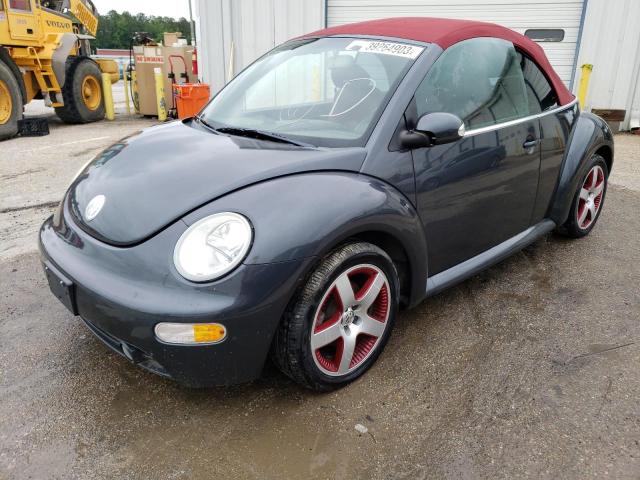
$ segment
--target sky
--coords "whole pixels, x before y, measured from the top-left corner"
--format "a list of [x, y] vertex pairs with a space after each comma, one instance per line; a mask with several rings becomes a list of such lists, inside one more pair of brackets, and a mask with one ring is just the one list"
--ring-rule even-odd
[[147, 15], [162, 16], [167, 16], [175, 18], [183, 17], [189, 19], [189, 13], [188, 0], [92, 0], [99, 13], [105, 13], [111, 10], [115, 10], [119, 12], [127, 11], [133, 14], [144, 13]]

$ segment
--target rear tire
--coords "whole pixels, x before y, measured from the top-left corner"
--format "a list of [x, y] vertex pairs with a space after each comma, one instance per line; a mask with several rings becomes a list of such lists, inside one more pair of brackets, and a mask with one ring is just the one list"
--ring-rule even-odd
[[4, 62], [0, 61], [0, 140], [8, 139], [14, 136], [18, 133], [18, 123], [23, 117], [23, 102], [19, 84], [10, 68]]
[[91, 123], [105, 118], [105, 109], [102, 91], [101, 74], [99, 66], [93, 61], [86, 57], [70, 57], [67, 62], [65, 83], [62, 89], [64, 106], [55, 108], [56, 113], [63, 122], [73, 124]]
[[606, 162], [602, 156], [595, 154], [591, 158], [585, 175], [581, 180], [575, 193], [568, 219], [562, 226], [557, 229], [558, 233], [571, 238], [581, 238], [589, 234], [596, 224], [603, 207], [606, 195], [607, 187], [607, 181], [609, 173]]
[[352, 243], [340, 247], [323, 260], [297, 294], [284, 316], [274, 339], [272, 354], [274, 361], [285, 374], [305, 387], [320, 391], [326, 391], [342, 387], [362, 375], [376, 360], [384, 348], [393, 327], [398, 306], [399, 279], [396, 269], [392, 261], [384, 251], [370, 243]]

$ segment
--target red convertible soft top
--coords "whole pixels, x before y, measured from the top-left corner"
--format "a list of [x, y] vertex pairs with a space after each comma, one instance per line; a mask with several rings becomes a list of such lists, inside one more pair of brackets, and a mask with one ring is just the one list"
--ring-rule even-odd
[[504, 27], [494, 24], [482, 22], [424, 17], [402, 17], [377, 20], [348, 24], [329, 28], [310, 33], [304, 36], [309, 37], [340, 35], [365, 35], [391, 37], [437, 44], [444, 49], [461, 41], [477, 37], [489, 37], [500, 38], [511, 42], [528, 55], [541, 67], [554, 87], [561, 105], [565, 105], [573, 101], [574, 97], [551, 66], [543, 50], [539, 45], [523, 35]]

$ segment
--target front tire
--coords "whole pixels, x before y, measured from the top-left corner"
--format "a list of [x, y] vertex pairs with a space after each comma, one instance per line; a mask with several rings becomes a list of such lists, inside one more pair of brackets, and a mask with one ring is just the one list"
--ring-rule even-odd
[[316, 390], [325, 391], [343, 386], [359, 377], [374, 363], [384, 348], [393, 327], [398, 306], [399, 290], [398, 274], [392, 261], [384, 251], [370, 243], [353, 243], [342, 246], [326, 257], [311, 275], [286, 312], [275, 337], [272, 352], [275, 362], [284, 373], [303, 386]]
[[0, 60], [0, 140], [8, 139], [14, 136], [18, 133], [18, 122], [23, 118], [23, 108], [22, 97], [19, 85], [12, 71], [5, 63]]
[[105, 115], [104, 99], [102, 93], [100, 67], [93, 61], [86, 57], [72, 57], [67, 62], [65, 82], [62, 91], [64, 106], [55, 108], [56, 113], [63, 122], [73, 124], [80, 124], [94, 122], [104, 119]]
[[587, 173], [579, 184], [577, 191], [575, 193], [568, 219], [558, 230], [559, 233], [572, 238], [581, 238], [589, 234], [594, 227], [598, 219], [603, 207], [607, 190], [608, 168], [606, 162], [602, 156], [594, 153], [588, 166]]

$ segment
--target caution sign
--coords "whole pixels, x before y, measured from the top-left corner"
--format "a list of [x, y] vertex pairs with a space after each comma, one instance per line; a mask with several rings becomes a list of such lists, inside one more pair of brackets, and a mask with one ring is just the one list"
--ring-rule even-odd
[[137, 54], [136, 56], [135, 54], [135, 60], [136, 64], [161, 64], [165, 61], [164, 60], [162, 56], [151, 56], [141, 55]]

